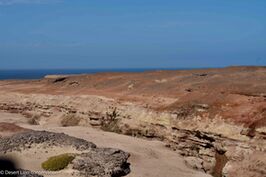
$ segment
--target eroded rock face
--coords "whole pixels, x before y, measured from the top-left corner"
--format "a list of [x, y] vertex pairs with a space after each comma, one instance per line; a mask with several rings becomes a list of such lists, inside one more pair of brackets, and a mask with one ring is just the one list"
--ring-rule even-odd
[[[233, 139], [217, 134], [195, 130], [180, 129], [175, 127], [169, 128], [158, 125], [146, 125], [138, 126], [138, 128], [130, 128], [130, 125], [128, 125], [121, 127], [123, 133], [131, 134], [136, 136], [148, 138], [156, 138], [166, 142], [166, 146], [183, 156], [187, 165], [197, 170], [199, 170], [217, 177], [232, 177], [242, 175], [241, 169], [249, 169], [250, 172], [245, 174], [253, 175], [255, 176], [266, 175], [265, 171], [261, 169], [266, 169], [266, 163], [255, 154], [260, 154], [263, 158], [266, 152], [264, 136], [259, 139], [241, 140]], [[233, 169], [239, 169], [236, 171]]]
[[212, 174], [216, 163], [215, 154], [218, 153], [224, 153], [225, 150], [220, 147], [216, 147], [218, 143], [220, 145], [222, 141], [222, 139], [219, 135], [211, 134], [206, 133], [198, 131], [194, 131], [178, 129], [174, 128], [173, 132], [172, 137], [168, 139], [168, 147], [179, 152], [182, 156], [186, 157], [186, 163], [190, 166], [196, 169], [203, 171], [207, 173]]
[[245, 156], [242, 160], [229, 161], [223, 169], [223, 177], [233, 177], [237, 176], [246, 177], [265, 177], [266, 175], [266, 164], [265, 151], [264, 153], [259, 151], [255, 151], [250, 154]]
[[[129, 135], [148, 138], [156, 138], [167, 142], [167, 146], [184, 156], [187, 163], [194, 168], [216, 175], [221, 175], [222, 169], [227, 176], [241, 176], [238, 172], [233, 173], [229, 167], [237, 169], [242, 162], [248, 162], [247, 158], [258, 152], [265, 156], [265, 137], [266, 95], [265, 91], [266, 67], [240, 67], [234, 68], [182, 71], [163, 71], [143, 73], [111, 73], [75, 76], [54, 76], [38, 81], [13, 81], [3, 81], [1, 86], [0, 109], [8, 112], [19, 113], [31, 118], [30, 113], [39, 113], [41, 118], [48, 122], [61, 114], [75, 114], [82, 117], [86, 126], [100, 127], [102, 120], [110, 112], [109, 107], [117, 107], [121, 120], [116, 126], [117, 132]], [[250, 171], [260, 171], [254, 167], [264, 168], [263, 162], [255, 167], [250, 163]], [[228, 162], [224, 164], [223, 156], [227, 158]], [[220, 171], [215, 174], [215, 170]], [[262, 175], [266, 174], [262, 171]]]
[[[15, 152], [19, 153], [25, 150], [28, 150], [32, 148], [36, 145], [42, 145], [51, 149], [54, 147], [71, 147], [76, 149], [75, 154], [75, 158], [71, 165], [72, 166], [68, 168], [73, 168], [79, 176], [88, 176], [111, 177], [118, 177], [126, 175], [130, 172], [129, 164], [127, 161], [130, 155], [123, 151], [118, 149], [104, 148], [98, 148], [95, 144], [79, 138], [72, 137], [62, 133], [55, 133], [44, 131], [29, 131], [27, 132], [19, 133], [8, 137], [0, 138], [0, 154], [11, 154]], [[38, 177], [38, 174], [34, 174], [29, 171], [25, 171], [20, 177]]]
[[[265, 145], [265, 140], [259, 140], [243, 141], [232, 139], [216, 134], [211, 133], [179, 129], [175, 129], [175, 134], [172, 134], [172, 138], [168, 138], [168, 144], [167, 146], [174, 150], [175, 150], [185, 157], [185, 162], [190, 166], [195, 169], [203, 171], [207, 173], [211, 174], [216, 177], [228, 177], [243, 176], [248, 177], [252, 176], [257, 177], [262, 176], [266, 176], [266, 165], [265, 156], [266, 152]], [[243, 173], [244, 170], [247, 173]]]

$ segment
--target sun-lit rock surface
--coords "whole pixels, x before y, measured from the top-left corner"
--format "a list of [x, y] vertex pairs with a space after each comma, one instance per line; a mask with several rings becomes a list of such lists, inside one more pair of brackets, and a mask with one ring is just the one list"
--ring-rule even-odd
[[[168, 148], [183, 156], [187, 165], [198, 170], [218, 176], [225, 175], [229, 177], [239, 173], [231, 169], [240, 169], [259, 159], [250, 157], [260, 157], [256, 154], [265, 154], [266, 119], [266, 67], [230, 67], [221, 69], [192, 70], [182, 71], [160, 71], [137, 73], [106, 73], [86, 75], [50, 76], [40, 80], [26, 81], [0, 81], [0, 110], [11, 113], [21, 114], [26, 117], [23, 123], [45, 127], [74, 126], [92, 127], [127, 135], [159, 140], [163, 141]], [[254, 165], [249, 167], [254, 169], [252, 173], [256, 176], [264, 175], [265, 171], [256, 170]], [[255, 167], [264, 168], [266, 164], [262, 161]], [[64, 119], [64, 125], [61, 124]]]

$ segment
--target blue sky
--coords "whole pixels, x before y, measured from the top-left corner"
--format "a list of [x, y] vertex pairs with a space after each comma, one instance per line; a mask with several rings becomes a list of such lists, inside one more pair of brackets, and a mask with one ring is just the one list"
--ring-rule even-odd
[[0, 0], [0, 69], [55, 68], [159, 68], [200, 67], [219, 67], [231, 65], [266, 65], [266, 0], [260, 0], [108, 0], [104, 1], [96, 0]]

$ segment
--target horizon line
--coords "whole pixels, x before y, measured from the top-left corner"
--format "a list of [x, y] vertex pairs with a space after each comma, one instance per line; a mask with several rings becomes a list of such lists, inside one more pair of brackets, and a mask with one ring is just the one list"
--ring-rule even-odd
[[266, 65], [228, 65], [226, 66], [218, 66], [200, 67], [120, 67], [110, 68], [106, 67], [98, 68], [74, 68], [76, 67], [70, 68], [0, 68], [0, 71], [12, 70], [123, 70], [132, 69], [149, 70], [169, 70], [192, 69], [213, 69], [220, 68], [237, 67], [266, 67]]

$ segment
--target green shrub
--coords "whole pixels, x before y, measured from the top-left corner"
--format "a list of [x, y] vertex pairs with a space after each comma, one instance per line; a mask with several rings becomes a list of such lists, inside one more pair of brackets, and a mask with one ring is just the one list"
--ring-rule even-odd
[[44, 170], [51, 171], [58, 171], [63, 169], [67, 167], [69, 163], [70, 163], [74, 160], [75, 156], [72, 154], [64, 154], [60, 155], [51, 157], [46, 161], [42, 163], [42, 167]]

